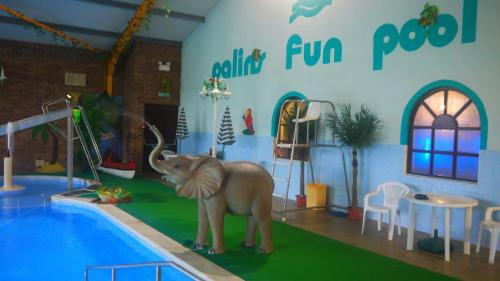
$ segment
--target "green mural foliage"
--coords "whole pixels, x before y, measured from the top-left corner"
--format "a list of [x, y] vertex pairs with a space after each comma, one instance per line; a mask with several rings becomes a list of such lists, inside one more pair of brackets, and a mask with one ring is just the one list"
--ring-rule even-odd
[[438, 7], [435, 5], [431, 5], [427, 2], [424, 7], [424, 8], [420, 14], [420, 18], [418, 21], [419, 25], [420, 25], [426, 29], [429, 30], [430, 27], [435, 25], [436, 24], [439, 11]]
[[255, 61], [259, 61], [261, 56], [261, 50], [257, 48], [255, 48], [252, 52], [252, 56], [254, 60]]

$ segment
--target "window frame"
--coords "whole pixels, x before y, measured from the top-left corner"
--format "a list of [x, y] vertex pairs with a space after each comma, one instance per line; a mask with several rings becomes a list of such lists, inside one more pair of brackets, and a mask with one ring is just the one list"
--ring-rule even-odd
[[[410, 123], [408, 129], [408, 137], [407, 164], [406, 173], [409, 174], [429, 177], [462, 181], [477, 183], [479, 176], [479, 166], [476, 175], [476, 180], [473, 179], [457, 177], [457, 160], [459, 156], [474, 157], [479, 161], [479, 153], [458, 152], [458, 135], [459, 131], [478, 131], [482, 139], [482, 123], [479, 108], [474, 102], [472, 98], [459, 89], [447, 86], [442, 86], [430, 90], [421, 97], [413, 107], [410, 119]], [[454, 91], [466, 96], [468, 100], [452, 117], [455, 123], [453, 129], [447, 128], [440, 128], [433, 125], [427, 126], [418, 126], [414, 125], [417, 112], [422, 106], [433, 116], [434, 120], [441, 115], [437, 115], [425, 101], [429, 97], [440, 92], [444, 92], [444, 106], [443, 114], [447, 114], [448, 106], [448, 91]], [[453, 151], [444, 151], [434, 150], [435, 144], [435, 132], [440, 129], [453, 130], [454, 137]], [[452, 171], [451, 176], [442, 176], [434, 174], [434, 155], [452, 155]], [[457, 118], [471, 105], [475, 107], [478, 112], [480, 127], [460, 127], [458, 123]], [[414, 149], [414, 129], [426, 129], [431, 130], [431, 145], [430, 150], [420, 149]], [[412, 171], [413, 156], [415, 152], [420, 153], [429, 153], [430, 157], [428, 173], [418, 173]]]

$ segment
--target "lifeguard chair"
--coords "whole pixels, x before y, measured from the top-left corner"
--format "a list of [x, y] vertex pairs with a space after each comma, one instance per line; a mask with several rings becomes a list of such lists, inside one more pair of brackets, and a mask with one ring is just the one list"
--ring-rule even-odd
[[[319, 123], [322, 113], [321, 110], [323, 104], [330, 110], [322, 114], [330, 114], [335, 115], [335, 108], [332, 102], [323, 100], [314, 100], [305, 99], [301, 100], [286, 100], [281, 106], [280, 111], [279, 122], [283, 119], [284, 109], [288, 103], [297, 103], [297, 109], [294, 113], [296, 117], [291, 120], [293, 122], [292, 141], [290, 142], [280, 140], [280, 125], [277, 126], [276, 138], [274, 146], [272, 172], [272, 176], [275, 181], [281, 181], [286, 182], [286, 191], [285, 195], [273, 194], [284, 199], [283, 209], [279, 212], [282, 214], [282, 220], [285, 221], [286, 217], [289, 192], [292, 168], [294, 158], [297, 148], [305, 149], [310, 168], [312, 181], [315, 182], [314, 171], [311, 156], [310, 149], [321, 147], [330, 147], [338, 150], [341, 154], [343, 166], [344, 179], [348, 197], [349, 197], [347, 174], [344, 151], [342, 147], [335, 145], [335, 138], [333, 137], [330, 143], [318, 143], [318, 133]], [[275, 176], [277, 166], [287, 167], [288, 171], [286, 179]], [[306, 132], [306, 137], [304, 142], [299, 142], [299, 131], [301, 128], [300, 124], [306, 124], [305, 128]], [[285, 160], [281, 160], [281, 153], [282, 149], [289, 149], [289, 157]], [[332, 207], [346, 208], [344, 207], [331, 204], [327, 204], [323, 206], [315, 206], [310, 208]], [[305, 115], [301, 118], [301, 107], [306, 109]], [[303, 193], [303, 178], [301, 178], [301, 193]], [[293, 211], [310, 209], [308, 208], [293, 209]]]

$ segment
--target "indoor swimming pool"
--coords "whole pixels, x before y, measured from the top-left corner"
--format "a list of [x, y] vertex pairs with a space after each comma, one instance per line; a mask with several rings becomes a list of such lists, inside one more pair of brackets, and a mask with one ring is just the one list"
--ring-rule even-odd
[[[14, 180], [16, 184], [25, 185], [26, 189], [17, 194], [1, 195], [0, 200], [0, 257], [2, 257], [2, 266], [0, 270], [0, 280], [10, 281], [23, 280], [49, 280], [53, 281], [62, 280], [84, 280], [84, 273], [87, 265], [111, 265], [169, 261], [166, 257], [116, 225], [97, 211], [89, 208], [50, 202], [50, 195], [66, 191], [66, 182], [61, 178], [48, 177], [43, 180], [26, 178]], [[155, 280], [156, 272], [154, 267], [148, 268], [125, 268], [116, 270], [116, 280]], [[164, 266], [162, 270], [162, 280], [194, 280], [173, 266]], [[111, 270], [89, 270], [88, 280], [111, 280]], [[75, 180], [76, 189], [85, 187], [86, 182]]]

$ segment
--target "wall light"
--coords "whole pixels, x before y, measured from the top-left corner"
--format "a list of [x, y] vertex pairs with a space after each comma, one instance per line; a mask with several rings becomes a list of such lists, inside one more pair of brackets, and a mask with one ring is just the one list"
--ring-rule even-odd
[[171, 68], [171, 62], [168, 62], [158, 61], [158, 67], [159, 71], [164, 71], [169, 72]]
[[3, 66], [1, 66], [0, 77], [0, 84], [3, 84], [6, 79], [7, 81], [7, 77], [5, 75]]

